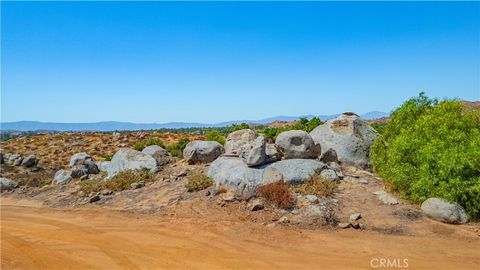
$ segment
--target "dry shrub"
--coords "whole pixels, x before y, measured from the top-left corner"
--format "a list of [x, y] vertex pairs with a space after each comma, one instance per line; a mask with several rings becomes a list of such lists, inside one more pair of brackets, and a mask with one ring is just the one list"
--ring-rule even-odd
[[145, 183], [154, 181], [154, 175], [145, 169], [141, 169], [137, 170], [127, 170], [119, 173], [110, 179], [108, 180], [99, 180], [91, 179], [85, 180], [80, 183], [81, 189], [79, 189], [87, 195], [92, 192], [98, 192], [104, 189], [109, 189], [113, 191], [120, 191], [132, 188], [131, 187], [131, 184], [142, 181]]
[[329, 196], [333, 194], [337, 189], [338, 185], [335, 181], [327, 180], [322, 177], [317, 173], [312, 176], [309, 180], [302, 183], [303, 184], [294, 185], [290, 187], [292, 192], [298, 193], [302, 195], [315, 195], [318, 197]]
[[185, 186], [188, 192], [198, 191], [203, 190], [213, 185], [214, 182], [213, 179], [207, 176], [200, 172], [194, 172], [188, 176], [188, 180]]
[[293, 203], [293, 198], [291, 193], [289, 189], [289, 183], [278, 182], [272, 183], [259, 187], [258, 195], [264, 198], [269, 202], [280, 208], [287, 209], [292, 207]]

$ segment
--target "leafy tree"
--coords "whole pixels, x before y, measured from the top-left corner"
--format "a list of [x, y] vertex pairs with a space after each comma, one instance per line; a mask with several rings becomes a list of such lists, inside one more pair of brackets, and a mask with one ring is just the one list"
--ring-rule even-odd
[[371, 150], [371, 154], [374, 170], [396, 189], [400, 192], [403, 197], [415, 203], [420, 203], [430, 197], [439, 197], [458, 203], [464, 207], [472, 219], [480, 220], [480, 110], [465, 111], [461, 103], [457, 101], [449, 100], [440, 101], [426, 97], [423, 92], [418, 97], [410, 99], [392, 113], [392, 118], [385, 126], [382, 134], [375, 142]]
[[216, 141], [223, 145], [225, 142], [225, 137], [221, 135], [220, 134], [218, 130], [210, 130], [208, 131], [207, 131], [205, 136], [207, 141]]

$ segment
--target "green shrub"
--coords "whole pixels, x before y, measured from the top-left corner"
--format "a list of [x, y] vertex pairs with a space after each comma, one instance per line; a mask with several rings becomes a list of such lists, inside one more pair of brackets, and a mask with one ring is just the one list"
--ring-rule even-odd
[[410, 99], [392, 113], [392, 118], [385, 126], [383, 133], [375, 142], [371, 150], [371, 154], [374, 170], [405, 198], [418, 204], [430, 197], [440, 197], [460, 204], [465, 208], [471, 219], [476, 220], [480, 219], [480, 110], [465, 111], [461, 103], [457, 101], [447, 100], [439, 102], [435, 99], [430, 99], [422, 93], [418, 97]]
[[136, 143], [133, 148], [138, 151], [141, 151], [148, 146], [155, 145], [157, 145], [163, 148], [165, 148], [165, 146], [162, 140], [158, 138], [150, 138], [143, 140]]
[[290, 130], [303, 130], [307, 132], [310, 132], [315, 128], [320, 125], [324, 123], [317, 117], [313, 117], [312, 119], [308, 120], [307, 118], [303, 117], [301, 117], [294, 125], [283, 127], [267, 127], [262, 130], [259, 130], [258, 133], [263, 135], [264, 137], [268, 139], [275, 140], [278, 135], [282, 132]]
[[166, 146], [166, 148], [170, 153], [172, 156], [182, 158], [183, 156], [183, 151], [186, 146], [190, 141], [189, 139], [183, 138], [184, 139], [180, 139], [177, 143], [170, 144]]
[[194, 172], [188, 176], [188, 180], [185, 186], [188, 192], [198, 191], [203, 190], [213, 185], [214, 182], [213, 179], [199, 172]]
[[378, 133], [383, 134], [386, 126], [388, 124], [384, 122], [373, 122], [375, 123], [371, 123], [371, 127], [375, 129]]
[[104, 157], [104, 161], [111, 161], [113, 157], [113, 154], [109, 153], [110, 154], [106, 154]]
[[242, 123], [240, 124], [235, 124], [229, 127], [228, 129], [228, 133], [229, 133], [240, 130], [244, 129], [248, 129], [251, 127], [246, 123]]
[[205, 136], [207, 141], [216, 141], [223, 145], [224, 145], [225, 141], [225, 137], [221, 135], [220, 134], [217, 130], [208, 130]]

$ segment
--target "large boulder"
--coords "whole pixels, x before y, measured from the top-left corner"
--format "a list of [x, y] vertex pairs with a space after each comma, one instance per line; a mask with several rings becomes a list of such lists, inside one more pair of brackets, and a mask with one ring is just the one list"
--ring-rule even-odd
[[183, 157], [189, 164], [208, 163], [213, 161], [225, 152], [224, 151], [223, 146], [219, 143], [215, 141], [201, 141], [197, 140], [188, 143], [183, 151]]
[[277, 137], [275, 143], [279, 149], [285, 159], [314, 159], [318, 157], [321, 152], [320, 145], [315, 143], [311, 136], [307, 132], [300, 130], [291, 130], [280, 133]]
[[282, 155], [278, 148], [275, 144], [271, 143], [270, 143], [266, 145], [266, 148], [267, 162], [271, 162], [278, 161], [282, 159]]
[[111, 161], [102, 161], [97, 164], [97, 166], [101, 172], [106, 172], [108, 171], [108, 167], [110, 166]]
[[463, 224], [468, 221], [468, 217], [464, 209], [459, 205], [455, 203], [451, 203], [446, 200], [439, 198], [429, 198], [422, 203], [421, 208], [424, 213], [429, 217], [436, 220], [447, 223], [456, 224]]
[[69, 166], [72, 168], [72, 175], [75, 179], [76, 178], [80, 177], [86, 174], [98, 174], [100, 171], [97, 165], [93, 159], [90, 155], [84, 152], [80, 152], [75, 154], [70, 158]]
[[113, 176], [122, 171], [128, 170], [145, 169], [152, 170], [156, 169], [157, 165], [156, 160], [152, 156], [148, 155], [136, 150], [128, 148], [122, 148], [116, 152], [111, 161], [108, 167], [107, 172], [109, 178], [113, 177]]
[[0, 192], [13, 190], [18, 187], [18, 183], [17, 182], [10, 179], [1, 177], [0, 180]]
[[35, 155], [29, 155], [28, 157], [24, 158], [21, 164], [22, 167], [28, 168], [32, 167], [36, 165], [38, 161]]
[[210, 164], [208, 171], [208, 176], [215, 180], [217, 185], [224, 185], [244, 188], [248, 186], [259, 186], [262, 182], [262, 169], [248, 167], [243, 159], [235, 157], [220, 157]]
[[288, 182], [296, 183], [300, 183], [310, 178], [316, 173], [319, 173], [328, 167], [325, 164], [317, 160], [307, 159], [288, 159], [266, 165], [265, 169], [269, 167], [276, 169], [283, 175], [283, 181]]
[[249, 150], [247, 155], [246, 156], [246, 162], [247, 166], [251, 167], [258, 166], [262, 164], [266, 161], [267, 156], [266, 155], [266, 140], [264, 136], [260, 135], [250, 144], [251, 149]]
[[92, 157], [88, 154], [84, 152], [78, 152], [80, 153], [75, 153], [75, 154], [71, 156], [69, 163], [69, 167], [72, 167], [76, 165], [84, 165], [85, 161], [88, 160], [92, 160]]
[[323, 151], [328, 151], [331, 147], [336, 153], [339, 161], [343, 163], [360, 167], [366, 169], [370, 168], [371, 165], [369, 156], [370, 148], [374, 141], [378, 137], [378, 133], [366, 122], [357, 115], [352, 113], [345, 113], [336, 118], [329, 120], [324, 124], [319, 126], [313, 130], [310, 134], [314, 141], [320, 144]]
[[249, 148], [249, 145], [255, 140], [256, 136], [255, 132], [253, 130], [249, 129], [244, 129], [236, 131], [235, 131], [229, 134], [227, 137], [225, 144], [225, 153], [228, 155], [236, 156], [240, 156], [247, 150], [244, 148]]
[[161, 147], [157, 145], [152, 145], [148, 146], [142, 150], [142, 153], [152, 156], [157, 162], [157, 166], [162, 166], [167, 164], [172, 160], [170, 155], [168, 151]]
[[62, 169], [62, 170], [57, 171], [55, 174], [53, 181], [54, 184], [58, 184], [61, 185], [69, 183], [72, 180], [71, 171], [65, 170]]

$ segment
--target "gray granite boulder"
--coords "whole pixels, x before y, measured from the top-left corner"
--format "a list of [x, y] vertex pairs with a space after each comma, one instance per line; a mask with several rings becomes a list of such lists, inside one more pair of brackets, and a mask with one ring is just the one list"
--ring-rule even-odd
[[224, 185], [245, 188], [243, 187], [250, 186], [256, 186], [261, 185], [262, 181], [262, 174], [263, 170], [256, 168], [251, 168], [247, 166], [243, 159], [235, 157], [220, 157], [210, 164], [208, 171], [208, 176], [215, 180], [217, 185]]
[[152, 156], [157, 162], [157, 166], [162, 166], [167, 164], [171, 162], [172, 159], [169, 152], [163, 148], [157, 145], [152, 145], [148, 146], [142, 150], [142, 153]]
[[62, 169], [62, 170], [57, 171], [55, 174], [53, 181], [54, 184], [58, 184], [61, 185], [69, 183], [72, 180], [71, 171], [65, 170]]
[[72, 170], [72, 177], [74, 178], [78, 178], [86, 174], [98, 174], [100, 171], [97, 165], [93, 159], [90, 155], [84, 152], [80, 152], [75, 154], [70, 158], [69, 166]]
[[455, 203], [451, 203], [446, 200], [439, 198], [429, 198], [422, 203], [421, 208], [424, 213], [429, 217], [438, 221], [454, 224], [463, 224], [468, 222], [468, 217], [464, 208], [459, 205]]
[[102, 172], [107, 172], [108, 170], [109, 165], [110, 167], [110, 162], [112, 161], [102, 161], [97, 164], [98, 169]]
[[270, 143], [266, 145], [266, 151], [267, 161], [265, 162], [270, 162], [279, 161], [282, 159], [282, 155], [278, 148], [275, 144], [271, 143]]
[[92, 157], [88, 154], [84, 152], [78, 152], [80, 153], [75, 153], [75, 154], [71, 156], [69, 163], [69, 167], [72, 167], [76, 165], [84, 165], [85, 161], [88, 160], [92, 160]]
[[121, 171], [142, 169], [155, 170], [157, 167], [157, 162], [152, 156], [148, 155], [136, 150], [128, 148], [122, 148], [118, 151], [117, 151], [113, 157], [107, 170], [108, 178], [112, 177]]
[[226, 139], [225, 146], [225, 153], [228, 155], [237, 156], [241, 156], [246, 150], [245, 148], [249, 149], [250, 147], [249, 145], [255, 140], [256, 136], [255, 132], [250, 129], [244, 129], [236, 131], [229, 134]]
[[34, 167], [37, 163], [38, 161], [35, 155], [29, 155], [28, 157], [24, 158], [21, 164], [21, 166], [25, 167], [26, 168]]
[[310, 134], [314, 141], [320, 144], [323, 151], [331, 149], [335, 150], [339, 161], [346, 164], [360, 167], [365, 169], [369, 169], [371, 165], [369, 156], [370, 148], [374, 141], [378, 137], [378, 133], [366, 122], [357, 115], [352, 113], [344, 113], [338, 117], [330, 120], [314, 129]]
[[280, 172], [283, 176], [283, 180], [286, 182], [299, 183], [304, 181], [310, 178], [317, 172], [319, 173], [328, 167], [325, 164], [317, 160], [307, 159], [288, 159], [266, 165], [266, 168], [270, 167], [274, 168]]
[[282, 154], [285, 159], [314, 159], [318, 157], [321, 152], [320, 145], [314, 142], [311, 136], [306, 132], [302, 130], [291, 130], [280, 133], [275, 140], [275, 144], [278, 148]]
[[0, 180], [0, 192], [7, 191], [13, 190], [19, 186], [17, 182], [7, 178], [1, 177]]
[[189, 164], [208, 163], [213, 161], [225, 152], [224, 151], [223, 146], [219, 143], [215, 141], [201, 141], [197, 140], [188, 143], [183, 151], [183, 157]]
[[246, 156], [246, 162], [247, 166], [251, 167], [258, 166], [262, 164], [266, 161], [267, 156], [266, 155], [266, 140], [264, 136], [260, 135], [250, 144], [251, 149], [249, 150], [247, 155]]

